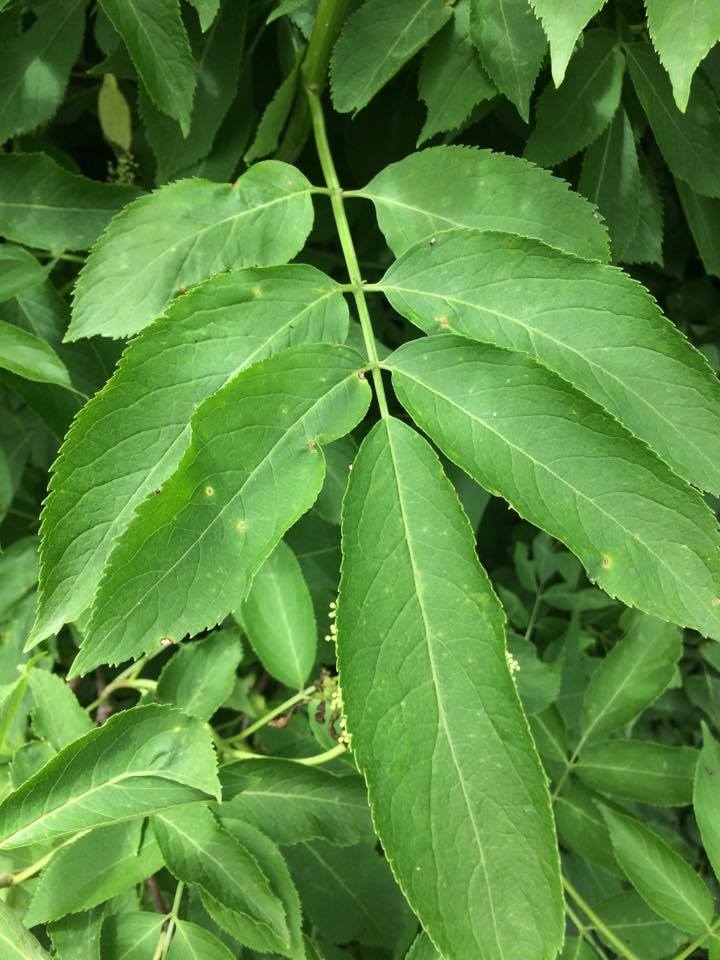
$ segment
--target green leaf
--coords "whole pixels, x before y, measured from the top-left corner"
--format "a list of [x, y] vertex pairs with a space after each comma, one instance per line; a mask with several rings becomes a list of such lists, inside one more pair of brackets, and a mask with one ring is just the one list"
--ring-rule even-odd
[[381, 284], [394, 309], [429, 333], [454, 333], [529, 354], [600, 404], [649, 445], [682, 476], [705, 489], [720, 493], [720, 385], [705, 359], [661, 313], [654, 299], [638, 284], [616, 268], [570, 258], [530, 240], [466, 231], [451, 231], [439, 236], [432, 248], [420, 243], [391, 266]]
[[4, 612], [19, 600], [22, 596], [30, 591], [37, 581], [38, 574], [37, 537], [30, 536], [15, 541], [0, 553], [0, 612]]
[[608, 127], [619, 106], [625, 65], [625, 60], [616, 33], [599, 28], [585, 32], [583, 45], [571, 59], [565, 80], [558, 90], [550, 82], [538, 100], [535, 126], [526, 144], [524, 155], [530, 160], [546, 166], [557, 165], [591, 144]]
[[306, 916], [321, 935], [335, 943], [354, 941], [391, 950], [402, 936], [404, 926], [414, 929], [416, 924], [391, 873], [387, 862], [368, 843], [341, 848], [319, 841], [287, 847], [284, 852], [300, 894]]
[[579, 783], [571, 782], [570, 786], [555, 798], [554, 811], [558, 832], [566, 847], [577, 852], [591, 863], [595, 864], [611, 874], [621, 874], [613, 854], [608, 830], [600, 811], [604, 806], [595, 799], [596, 795]]
[[518, 665], [518, 669], [514, 676], [522, 704], [527, 714], [534, 714], [544, 711], [557, 697], [560, 690], [562, 664], [559, 660], [552, 663], [547, 663], [540, 659], [535, 645], [522, 637], [511, 634], [508, 638], [508, 651]]
[[719, 237], [720, 223], [720, 200], [700, 195], [680, 180], [675, 180], [676, 186], [684, 214], [701, 258], [705, 271], [714, 276], [720, 276], [720, 241]]
[[[293, 960], [305, 960], [305, 951], [302, 930], [302, 914], [299, 896], [293, 882], [285, 859], [274, 843], [253, 826], [231, 815], [224, 805], [220, 809], [221, 822], [238, 843], [255, 858], [267, 877], [272, 891], [283, 905], [289, 932], [289, 945], [287, 955]], [[227, 911], [223, 910], [223, 918], [227, 920]]]
[[100, 0], [100, 5], [122, 38], [146, 90], [158, 108], [179, 123], [185, 137], [189, 132], [193, 98], [197, 81], [197, 71], [183, 23], [178, 0], [135, 0], [129, 4], [119, 0]]
[[102, 960], [153, 960], [165, 917], [156, 913], [138, 912], [136, 913], [122, 913], [116, 916], [107, 916], [102, 929]]
[[242, 607], [242, 625], [255, 652], [268, 673], [289, 687], [300, 690], [305, 686], [316, 657], [317, 631], [311, 597], [300, 566], [291, 548], [281, 541], [257, 572]]
[[99, 828], [84, 835], [55, 854], [49, 864], [44, 870], [36, 887], [25, 919], [29, 927], [59, 919], [66, 915], [90, 909], [140, 883], [163, 867], [163, 859], [156, 841], [150, 830], [142, 837], [144, 823], [140, 819]]
[[36, 735], [47, 740], [57, 751], [84, 735], [93, 729], [93, 724], [87, 711], [83, 710], [70, 688], [59, 676], [42, 669], [32, 668], [28, 675], [30, 689], [33, 696], [32, 725]]
[[[499, 492], [519, 514], [563, 542], [577, 555], [593, 580], [609, 594], [656, 615], [720, 639], [720, 559], [717, 524], [700, 496], [602, 409], [527, 356], [446, 334], [407, 343], [382, 364], [393, 371], [393, 382], [400, 402], [445, 454], [489, 490]], [[598, 471], [597, 463], [612, 464], [612, 469]]]
[[84, 29], [86, 0], [58, 0], [34, 7], [36, 18], [30, 27], [22, 33], [8, 29], [9, 24], [3, 23], [3, 34], [0, 40], [0, 86], [4, 93], [0, 105], [0, 144], [19, 134], [30, 132], [53, 116], [63, 98], [71, 69], [80, 51]]
[[320, 446], [350, 431], [364, 415], [370, 402], [370, 389], [362, 371], [362, 357], [345, 347], [322, 344], [292, 347], [246, 370], [204, 403], [192, 418], [192, 441], [162, 493], [145, 500], [113, 550], [98, 593], [85, 640], [72, 668], [80, 674], [105, 661], [117, 662], [156, 648], [164, 636], [180, 640], [220, 621], [245, 599], [254, 575], [285, 532], [313, 503], [322, 487], [325, 463]]
[[242, 647], [238, 636], [233, 630], [227, 629], [211, 634], [205, 638], [190, 644], [184, 644], [165, 666], [160, 676], [156, 690], [158, 700], [171, 703], [181, 708], [188, 714], [207, 720], [225, 703], [234, 688], [236, 671], [242, 657]]
[[224, 943], [207, 930], [195, 924], [185, 920], [178, 920], [168, 953], [168, 960], [234, 960], [234, 955]]
[[698, 751], [689, 747], [674, 746], [640, 740], [612, 739], [584, 746], [573, 770], [585, 784], [601, 793], [658, 806], [686, 805], [692, 802], [692, 786], [698, 759]]
[[452, 9], [453, 17], [426, 47], [421, 63], [418, 82], [419, 95], [427, 107], [427, 117], [418, 138], [418, 146], [438, 133], [457, 129], [469, 116], [474, 107], [483, 100], [491, 99], [497, 92], [481, 65], [469, 33], [470, 0], [460, 0]]
[[46, 279], [48, 272], [48, 268], [42, 266], [30, 252], [21, 247], [4, 242], [0, 247], [0, 302], [6, 301], [27, 290], [43, 283]]
[[622, 251], [624, 262], [629, 264], [644, 263], [663, 264], [663, 204], [653, 170], [644, 154], [639, 154], [641, 180], [639, 186], [639, 216], [636, 230], [632, 241], [627, 248]]
[[627, 114], [621, 106], [606, 132], [585, 152], [578, 190], [596, 204], [606, 220], [610, 233], [615, 261], [621, 261], [632, 246], [640, 220], [640, 194], [641, 176], [634, 136]]
[[132, 708], [112, 717], [107, 723], [66, 747], [43, 768], [0, 804], [0, 847], [11, 848], [63, 836], [93, 827], [130, 819], [173, 805], [216, 796], [219, 789], [210, 735], [199, 721], [163, 704]]
[[629, 724], [661, 695], [673, 678], [682, 650], [682, 634], [675, 626], [641, 614], [636, 613], [626, 634], [603, 659], [591, 678], [584, 693], [581, 726], [583, 740], [603, 735]]
[[40, 770], [57, 752], [46, 740], [31, 740], [16, 750], [9, 766], [10, 781], [13, 789], [17, 789], [20, 785]]
[[390, 5], [383, 0], [367, 0], [346, 22], [332, 53], [330, 73], [333, 104], [339, 112], [357, 111], [366, 105], [375, 95], [442, 27], [452, 13], [444, 0], [395, 0]]
[[696, 936], [708, 928], [714, 914], [713, 897], [702, 879], [662, 838], [635, 819], [605, 807], [602, 812], [609, 829], [615, 857], [632, 885], [654, 911], [670, 923], [692, 936]]
[[703, 722], [702, 726], [703, 744], [696, 770], [692, 803], [696, 819], [701, 835], [704, 849], [716, 876], [720, 879], [720, 822], [717, 817], [720, 809], [720, 746]]
[[560, 956], [559, 960], [595, 960], [596, 954], [594, 950], [589, 946], [585, 940], [579, 937], [568, 937], [565, 941], [563, 950]]
[[260, 758], [251, 762], [244, 760], [224, 765], [219, 772], [224, 800], [222, 810], [255, 826], [277, 843], [286, 845], [320, 838], [336, 845], [349, 845], [359, 843], [373, 834], [365, 786], [360, 777], [348, 776], [337, 777], [321, 769], [278, 758]]
[[34, 643], [59, 630], [64, 621], [74, 620], [90, 602], [113, 544], [143, 498], [171, 476], [190, 440], [188, 421], [196, 407], [243, 369], [289, 345], [309, 341], [344, 341], [347, 330], [349, 311], [336, 283], [310, 266], [295, 266], [242, 270], [214, 278], [178, 300], [159, 321], [132, 342], [107, 387], [85, 406], [70, 430], [56, 465], [42, 519], [43, 559], [38, 616], [32, 637]]
[[410, 950], [406, 956], [406, 960], [442, 960], [439, 953], [435, 949], [429, 937], [423, 932], [414, 941]]
[[0, 941], [4, 960], [49, 960], [49, 955], [21, 922], [15, 911], [0, 900]]
[[156, 815], [153, 819], [153, 827], [168, 868], [177, 879], [196, 885], [236, 915], [245, 932], [243, 943], [261, 950], [286, 950], [290, 941], [284, 906], [270, 888], [268, 879], [251, 852], [219, 825], [207, 807], [198, 804]]
[[528, 717], [528, 720], [536, 747], [546, 770], [553, 779], [558, 779], [564, 772], [568, 758], [568, 741], [567, 732], [562, 716], [556, 706], [553, 705], [542, 712]]
[[98, 118], [103, 135], [107, 141], [125, 153], [129, 153], [132, 145], [132, 119], [129, 105], [118, 85], [116, 77], [111, 73], [105, 73], [98, 96]]
[[314, 507], [315, 512], [323, 519], [330, 523], [340, 524], [342, 502], [347, 485], [350, 470], [358, 449], [355, 441], [351, 436], [347, 436], [327, 446], [324, 450], [326, 461], [326, 475], [323, 488]]
[[0, 367], [31, 381], [56, 384], [69, 389], [73, 389], [68, 371], [64, 364], [53, 349], [43, 340], [31, 333], [12, 324], [0, 321]]
[[572, 3], [568, 3], [563, 0], [529, 0], [542, 25], [550, 44], [552, 75], [555, 86], [559, 87], [565, 76], [565, 72], [578, 40], [583, 29], [589, 21], [604, 5], [607, 0], [576, 0]]
[[682, 114], [673, 100], [670, 82], [649, 43], [635, 43], [625, 45], [629, 69], [636, 92], [646, 114], [658, 145], [672, 173], [700, 194], [720, 197], [720, 170], [716, 162], [720, 144], [720, 111], [709, 86], [701, 76], [696, 77], [686, 112]]
[[[644, 960], [664, 960], [669, 954], [681, 949], [687, 942], [687, 938], [676, 928], [667, 923], [656, 914], [635, 891], [626, 890], [609, 898], [598, 905], [595, 910], [607, 927], [625, 944]], [[598, 935], [612, 950], [613, 946], [598, 930]]]
[[265, 109], [256, 131], [255, 137], [244, 156], [245, 162], [249, 164], [276, 151], [282, 133], [298, 93], [300, 78], [300, 72], [305, 53], [305, 45], [300, 45], [296, 51], [294, 63], [289, 73], [283, 80]]
[[220, 6], [220, 0], [189, 0], [197, 11], [201, 28], [203, 32], [207, 31], [214, 21], [218, 13]]
[[437, 232], [459, 227], [508, 232], [535, 238], [566, 252], [590, 259], [608, 261], [608, 235], [592, 205], [570, 190], [565, 182], [519, 158], [455, 145], [425, 149], [386, 167], [358, 194], [371, 200], [375, 206], [380, 228], [393, 251], [398, 257], [419, 241], [433, 237]]
[[720, 7], [711, 0], [691, 0], [681, 5], [669, 0], [646, 0], [648, 28], [654, 45], [665, 68], [670, 76], [674, 98], [679, 109], [683, 111], [687, 108], [693, 75], [701, 61], [720, 38]]
[[471, 0], [471, 34], [485, 68], [500, 91], [515, 104], [522, 119], [527, 122], [529, 115], [529, 100], [547, 49], [547, 42], [541, 26], [535, 16], [528, 0]]
[[136, 187], [99, 182], [68, 171], [49, 156], [41, 153], [8, 153], [0, 155], [0, 232], [11, 240], [56, 252], [88, 249], [107, 226], [113, 216], [141, 193]]
[[81, 272], [75, 288], [72, 321], [65, 339], [72, 340], [97, 334], [116, 337], [137, 333], [163, 312], [174, 295], [212, 275], [232, 267], [261, 266], [285, 262], [293, 257], [303, 245], [313, 222], [310, 184], [299, 170], [277, 161], [266, 161], [251, 168], [233, 184], [214, 184], [204, 180], [185, 180], [174, 182], [132, 203], [115, 218], [93, 250]]
[[245, 33], [247, 6], [242, 0], [224, 0], [219, 15], [212, 23], [204, 37], [196, 36], [197, 31], [191, 31], [198, 67], [198, 79], [193, 104], [189, 132], [186, 137], [176, 122], [155, 108], [148, 96], [141, 92], [139, 101], [148, 141], [157, 159], [157, 182], [163, 183], [181, 171], [185, 171], [210, 153], [216, 134], [234, 99], [238, 81]]
[[84, 960], [101, 960], [100, 953], [101, 936], [105, 907], [101, 906], [79, 914], [71, 915], [50, 925], [47, 929], [55, 949], [57, 960], [79, 960], [79, 955]]
[[[343, 511], [343, 564], [338, 615], [338, 656], [343, 697], [355, 757], [367, 780], [375, 827], [407, 899], [442, 952], [455, 956], [523, 958], [552, 952], [560, 944], [562, 912], [557, 873], [557, 855], [545, 783], [507, 666], [501, 609], [476, 556], [470, 527], [434, 453], [424, 440], [401, 422], [390, 418], [377, 425], [366, 438], [354, 463]], [[521, 803], [523, 818], [514, 816]]]

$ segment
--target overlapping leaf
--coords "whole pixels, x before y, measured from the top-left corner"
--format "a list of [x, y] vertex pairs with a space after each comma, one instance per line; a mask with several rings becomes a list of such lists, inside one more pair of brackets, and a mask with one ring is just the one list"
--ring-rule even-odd
[[550, 953], [560, 945], [562, 913], [555, 846], [546, 789], [506, 662], [501, 609], [476, 558], [469, 526], [436, 457], [424, 440], [402, 423], [390, 418], [377, 425], [364, 442], [353, 467], [343, 513], [343, 568], [338, 617], [338, 652], [343, 695], [355, 756], [368, 781], [375, 826], [407, 899], [445, 955], [519, 958]]
[[669, 0], [646, 0], [648, 27], [654, 45], [671, 79], [674, 98], [680, 110], [685, 110], [688, 103], [692, 78], [698, 66], [709, 51], [720, 39], [720, 8], [711, 0], [690, 0], [682, 5]]
[[565, 78], [565, 72], [580, 34], [588, 22], [604, 5], [607, 0], [576, 0], [570, 4], [562, 0], [530, 0], [532, 6], [540, 20], [549, 41], [553, 81], [558, 88]]

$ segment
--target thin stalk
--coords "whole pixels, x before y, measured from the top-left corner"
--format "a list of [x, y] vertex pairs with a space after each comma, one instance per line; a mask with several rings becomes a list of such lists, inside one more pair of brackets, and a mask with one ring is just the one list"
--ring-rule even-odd
[[140, 658], [119, 674], [114, 680], [107, 684], [98, 697], [98, 698], [85, 708], [89, 712], [98, 707], [113, 691], [122, 687], [128, 681], [135, 681], [150, 660], [163, 652], [164, 647], [156, 652], [144, 656]]
[[178, 917], [185, 885], [183, 881], [179, 881], [177, 885], [174, 898], [173, 903], [166, 926], [162, 929], [154, 955], [152, 960], [164, 960], [167, 956], [174, 933], [176, 924]]
[[685, 960], [688, 958], [711, 937], [715, 936], [716, 939], [720, 939], [714, 932], [720, 927], [720, 916], [717, 916], [707, 931], [706, 931], [698, 937], [671, 960]]
[[567, 914], [573, 922], [581, 938], [585, 940], [598, 956], [607, 960], [607, 955], [600, 945], [596, 943], [589, 932], [591, 928], [586, 927], [567, 902], [565, 908]]
[[565, 890], [590, 921], [594, 929], [600, 932], [620, 955], [628, 960], [641, 960], [638, 956], [625, 945], [601, 919], [568, 880], [563, 875], [562, 882]]
[[89, 833], [89, 829], [78, 832], [56, 847], [47, 854], [31, 865], [15, 873], [10, 873], [0, 878], [0, 888], [16, 886], [35, 876], [38, 873], [49, 863], [58, 851], [79, 839], [83, 836]]
[[310, 766], [319, 765], [329, 761], [347, 752], [347, 747], [341, 743], [320, 754], [305, 758], [294, 758], [294, 762]]
[[284, 713], [298, 703], [309, 698], [316, 690], [315, 685], [310, 685], [302, 691], [278, 705], [238, 734], [224, 741], [224, 745], [231, 745], [235, 742], [245, 740], [277, 716]]
[[329, 189], [332, 208], [336, 226], [353, 292], [369, 362], [372, 367], [372, 376], [381, 416], [387, 418], [389, 413], [380, 370], [373, 329], [365, 297], [364, 286], [344, 206], [343, 193], [337, 175], [329, 145], [323, 112], [319, 96], [308, 87], [306, 92], [312, 118], [312, 123], [318, 156], [326, 183]]

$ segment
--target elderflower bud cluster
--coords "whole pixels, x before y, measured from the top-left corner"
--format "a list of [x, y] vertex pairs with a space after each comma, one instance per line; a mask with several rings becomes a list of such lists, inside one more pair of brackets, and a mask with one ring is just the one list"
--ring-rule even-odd
[[510, 671], [511, 675], [515, 675], [520, 669], [520, 665], [519, 663], [510, 652], [506, 650], [506, 659], [508, 667]]
[[339, 728], [338, 733], [338, 742], [343, 744], [348, 748], [350, 745], [350, 734], [348, 733], [344, 711], [344, 706], [342, 694], [338, 683], [331, 696], [331, 706], [333, 715], [338, 717], [337, 724]]
[[327, 633], [324, 638], [326, 642], [336, 642], [337, 638], [337, 627], [335, 621], [337, 610], [337, 603], [333, 600], [329, 606], [329, 613], [328, 615], [331, 622], [328, 635]]

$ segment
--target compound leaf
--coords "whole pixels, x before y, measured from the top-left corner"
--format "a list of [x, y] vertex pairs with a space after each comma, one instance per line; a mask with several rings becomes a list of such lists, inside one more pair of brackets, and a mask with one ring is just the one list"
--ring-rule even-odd
[[421, 240], [431, 238], [438, 232], [461, 227], [504, 232], [537, 239], [566, 252], [590, 259], [607, 261], [609, 257], [607, 232], [592, 204], [571, 191], [565, 182], [519, 158], [468, 147], [454, 145], [428, 148], [387, 166], [358, 194], [371, 200], [375, 206], [380, 229], [397, 257]]
[[43, 556], [38, 614], [31, 640], [35, 643], [58, 630], [64, 622], [74, 620], [90, 602], [112, 546], [142, 499], [171, 476], [190, 440], [189, 419], [198, 405], [243, 369], [286, 346], [305, 341], [344, 341], [348, 324], [347, 307], [338, 285], [310, 266], [293, 265], [285, 267], [240, 270], [213, 278], [174, 303], [164, 317], [132, 342], [107, 386], [85, 406], [70, 430], [57, 460], [42, 518]]
[[201, 406], [192, 418], [192, 440], [176, 471], [161, 493], [145, 500], [113, 550], [95, 602], [87, 636], [72, 668], [76, 675], [106, 661], [118, 662], [156, 648], [162, 639], [193, 635], [218, 622], [243, 602], [255, 574], [285, 532], [314, 502], [324, 482], [324, 460], [320, 446], [350, 431], [365, 414], [371, 398], [360, 355], [344, 346], [320, 344], [292, 347], [244, 371]]
[[375, 827], [404, 894], [441, 951], [448, 955], [512, 960], [551, 953], [561, 945], [562, 917], [555, 840], [544, 779], [507, 665], [501, 608], [475, 555], [471, 529], [431, 447], [409, 427], [392, 418], [379, 423], [365, 439], [353, 467], [343, 510], [343, 563], [338, 612], [338, 659], [345, 709], [355, 757], [367, 780]]
[[174, 295], [199, 282], [230, 267], [263, 266], [286, 262], [301, 249], [313, 223], [310, 183], [298, 169], [277, 161], [265, 161], [254, 166], [232, 185], [194, 179], [175, 181], [135, 201], [115, 217], [84, 265], [75, 288], [72, 317], [66, 339], [73, 340], [98, 334], [120, 338], [136, 332], [161, 315]]
[[38, 772], [0, 804], [0, 848], [17, 847], [144, 815], [159, 809], [215, 796], [219, 790], [212, 740], [200, 721], [166, 705], [148, 705], [129, 709], [110, 718], [106, 724], [64, 748]]
[[706, 360], [662, 314], [652, 296], [619, 269], [568, 257], [535, 241], [473, 231], [447, 231], [431, 246], [419, 243], [391, 266], [381, 284], [393, 307], [428, 333], [452, 332], [527, 353], [601, 404], [652, 448], [686, 479], [709, 491], [720, 492], [720, 385]]
[[567, 544], [583, 563], [591, 579], [612, 596], [652, 613], [720, 639], [720, 538], [715, 519], [700, 496], [605, 411], [527, 356], [447, 335], [408, 342], [383, 363], [393, 371], [393, 383], [402, 404], [447, 456], [490, 491], [498, 491], [519, 514]]

